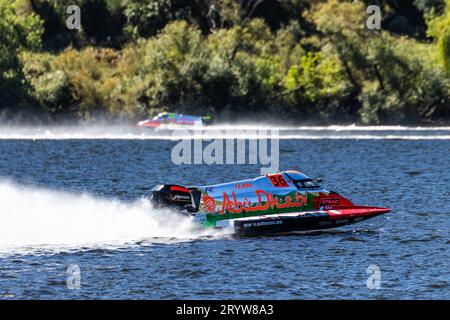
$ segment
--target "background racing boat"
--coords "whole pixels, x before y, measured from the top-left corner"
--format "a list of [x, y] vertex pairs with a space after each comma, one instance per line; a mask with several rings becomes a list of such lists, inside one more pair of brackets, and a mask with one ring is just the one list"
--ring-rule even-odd
[[188, 187], [177, 185], [157, 185], [152, 190], [150, 199], [156, 207], [168, 207], [191, 216], [194, 221], [205, 227], [232, 228], [237, 235], [251, 235], [267, 233], [318, 230], [338, 227], [358, 222], [389, 212], [390, 208], [380, 207], [355, 205], [349, 200], [332, 191], [328, 191], [317, 184], [321, 180], [311, 178], [297, 171], [285, 171], [280, 173], [263, 176], [253, 179], [244, 180], [208, 186]]
[[212, 119], [208, 116], [196, 116], [165, 112], [161, 112], [156, 116], [151, 119], [144, 120], [139, 122], [138, 125], [140, 127], [144, 127], [156, 129], [186, 129], [184, 128], [192, 129], [197, 126], [201, 126], [210, 123]]

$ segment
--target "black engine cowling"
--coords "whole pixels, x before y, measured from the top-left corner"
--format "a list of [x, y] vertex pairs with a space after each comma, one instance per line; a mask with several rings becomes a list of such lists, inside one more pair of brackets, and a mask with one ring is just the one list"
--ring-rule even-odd
[[197, 188], [193, 187], [187, 187], [176, 185], [156, 185], [151, 191], [150, 199], [154, 206], [158, 208], [165, 207], [169, 208], [174, 209], [180, 212], [185, 212], [192, 213], [197, 212], [200, 200], [201, 193]]

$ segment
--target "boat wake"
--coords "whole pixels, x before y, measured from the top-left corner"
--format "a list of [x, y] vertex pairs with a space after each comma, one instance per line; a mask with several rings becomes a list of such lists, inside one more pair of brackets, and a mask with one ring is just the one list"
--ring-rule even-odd
[[314, 140], [325, 139], [347, 139], [370, 140], [391, 139], [414, 140], [450, 140], [450, 127], [416, 127], [394, 126], [358, 126], [354, 125], [344, 126], [293, 126], [249, 125], [232, 125], [223, 124], [202, 127], [201, 130], [176, 129], [155, 131], [147, 128], [139, 128], [131, 126], [82, 126], [28, 127], [4, 126], [0, 127], [0, 140], [18, 139], [23, 140], [51, 140], [84, 139], [131, 140], [166, 140], [191, 139], [243, 139], [274, 138], [274, 133], [278, 139], [310, 139]]
[[188, 218], [166, 210], [155, 210], [146, 199], [140, 199], [131, 203], [127, 203], [114, 199], [99, 199], [89, 195], [75, 195], [63, 192], [21, 186], [7, 181], [1, 181], [0, 186], [0, 253], [9, 253], [101, 247], [115, 247], [140, 243], [148, 244], [157, 243], [169, 243], [195, 240], [201, 238], [214, 238], [222, 235], [215, 230], [200, 230], [195, 227]]

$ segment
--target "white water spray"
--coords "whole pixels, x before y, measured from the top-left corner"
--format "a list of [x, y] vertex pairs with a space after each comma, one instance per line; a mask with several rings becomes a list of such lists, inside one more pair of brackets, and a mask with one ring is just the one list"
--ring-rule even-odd
[[63, 192], [19, 186], [3, 180], [0, 184], [0, 252], [16, 251], [22, 248], [74, 248], [82, 246], [121, 245], [142, 240], [150, 242], [157, 241], [191, 240], [213, 234], [210, 230], [197, 230], [189, 219], [167, 210], [157, 210], [152, 207], [148, 200], [141, 199], [132, 203], [126, 203], [112, 199], [98, 199], [89, 195], [74, 195]]
[[450, 127], [415, 127], [393, 126], [358, 126], [354, 125], [346, 126], [274, 126], [269, 124], [261, 125], [250, 124], [244, 125], [219, 124], [204, 127], [199, 132], [184, 134], [185, 129], [173, 130], [154, 130], [147, 128], [139, 128], [131, 126], [110, 126], [106, 125], [78, 126], [23, 127], [19, 126], [0, 126], [0, 140], [18, 139], [23, 140], [53, 140], [78, 139], [136, 140], [174, 140], [186, 138], [225, 139], [235, 139], [272, 138], [269, 131], [265, 137], [261, 132], [257, 135], [253, 135], [248, 131], [266, 131], [271, 129], [279, 131], [279, 139], [309, 139], [313, 140], [328, 139], [363, 139], [367, 140], [376, 139], [429, 140], [450, 140]]

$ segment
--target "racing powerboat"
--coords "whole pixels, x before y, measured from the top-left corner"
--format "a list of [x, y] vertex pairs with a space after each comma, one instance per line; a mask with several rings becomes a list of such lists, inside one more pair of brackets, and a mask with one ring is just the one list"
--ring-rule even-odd
[[196, 116], [165, 112], [163, 112], [150, 119], [148, 119], [138, 122], [138, 127], [143, 127], [157, 129], [178, 129], [193, 128], [197, 126], [201, 126], [210, 123], [212, 119], [208, 116]]
[[326, 190], [319, 185], [321, 179], [312, 179], [297, 171], [284, 171], [276, 174], [271, 174], [255, 178], [207, 186], [156, 185], [152, 190], [150, 198], [155, 207], [168, 207], [191, 217], [193, 221], [205, 227], [228, 228], [238, 235], [255, 235], [267, 233], [305, 231], [334, 228], [355, 223], [386, 213], [391, 212], [389, 208], [382, 207], [355, 205], [349, 200], [335, 192]]

